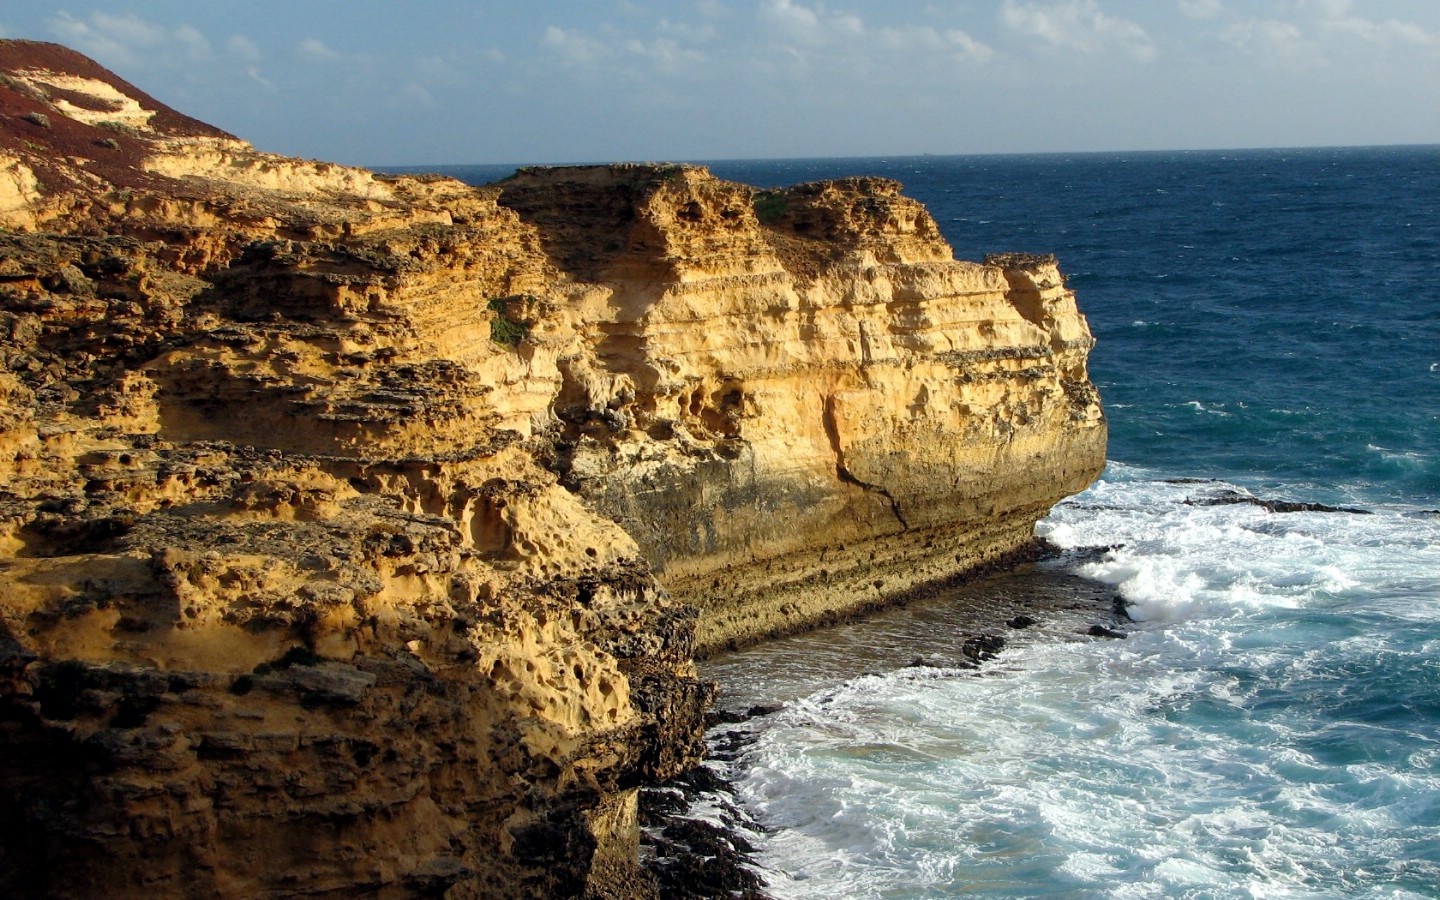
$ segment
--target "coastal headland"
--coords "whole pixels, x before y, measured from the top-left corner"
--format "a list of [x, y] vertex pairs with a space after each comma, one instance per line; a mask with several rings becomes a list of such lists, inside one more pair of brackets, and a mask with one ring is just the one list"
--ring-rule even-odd
[[171, 109], [82, 56], [53, 44], [0, 40], [0, 791], [0, 890], [11, 896], [250, 896], [647, 897], [656, 890], [639, 859], [638, 790], [697, 763], [710, 690], [696, 675], [694, 657], [884, 605], [1025, 550], [1037, 517], [1100, 473], [1107, 431], [1085, 363], [1093, 339], [1053, 258], [1011, 254], [958, 262], [930, 215], [890, 180], [857, 178], [764, 191], [714, 178], [703, 166], [643, 164], [525, 169], [483, 188], [436, 176], [397, 176], [269, 154]]

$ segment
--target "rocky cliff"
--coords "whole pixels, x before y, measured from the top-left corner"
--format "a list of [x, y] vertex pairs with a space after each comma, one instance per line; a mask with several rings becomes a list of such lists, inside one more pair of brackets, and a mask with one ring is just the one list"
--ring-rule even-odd
[[885, 602], [1028, 545], [1035, 517], [1094, 477], [1104, 459], [1104, 419], [1084, 368], [1091, 337], [1052, 259], [1018, 256], [957, 263], [928, 214], [891, 182], [862, 178], [761, 193], [687, 165], [530, 169], [488, 188], [271, 156], [173, 111], [86, 59], [54, 45], [0, 40], [0, 790], [0, 890], [19, 896], [229, 896], [646, 896], [654, 887], [639, 862], [636, 789], [695, 764], [708, 689], [696, 678], [693, 655]]

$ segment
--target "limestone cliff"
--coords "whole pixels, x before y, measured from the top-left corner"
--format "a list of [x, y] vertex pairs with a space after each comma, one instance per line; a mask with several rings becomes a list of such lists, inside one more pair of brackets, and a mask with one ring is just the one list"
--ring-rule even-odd
[[487, 188], [271, 156], [171, 110], [87, 60], [58, 46], [0, 40], [0, 749], [0, 890], [21, 896], [290, 896], [645, 896], [654, 890], [638, 861], [636, 789], [696, 762], [707, 689], [695, 677], [694, 652], [795, 628], [894, 598], [1027, 545], [1036, 516], [1095, 476], [1104, 457], [1104, 421], [1084, 368], [1091, 337], [1052, 259], [1016, 256], [957, 263], [927, 213], [891, 182], [863, 178], [762, 193], [686, 165], [531, 169]]
[[927, 211], [883, 179], [858, 178], [769, 192], [717, 181], [701, 169], [608, 168], [526, 170], [502, 185], [499, 202], [538, 228], [547, 256], [562, 274], [560, 310], [544, 309], [538, 341], [553, 352], [560, 377], [550, 408], [565, 425], [557, 446], [566, 485], [625, 526], [672, 593], [701, 609], [698, 641], [702, 651], [798, 627], [880, 603], [1029, 545], [1034, 523], [1059, 498], [1087, 487], [1104, 462], [1104, 418], [1084, 366], [1093, 340], [1052, 258], [1001, 255], [981, 264], [956, 261]]

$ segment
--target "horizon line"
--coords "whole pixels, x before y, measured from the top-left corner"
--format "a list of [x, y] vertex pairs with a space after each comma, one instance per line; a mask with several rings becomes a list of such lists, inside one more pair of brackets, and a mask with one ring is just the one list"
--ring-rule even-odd
[[693, 157], [572, 160], [568, 161], [534, 162], [403, 163], [363, 164], [355, 166], [376, 171], [403, 169], [410, 170], [436, 170], [450, 168], [490, 167], [499, 168], [513, 166], [517, 168], [533, 166], [548, 167], [597, 166], [617, 164], [677, 164], [684, 163], [704, 165], [719, 163], [758, 162], [804, 162], [858, 160], [887, 160], [1059, 156], [1079, 156], [1184, 153], [1273, 152], [1331, 150], [1360, 150], [1440, 148], [1440, 142], [1377, 144], [1324, 144], [1306, 145], [1084, 150], [1006, 151], [951, 153], [912, 152], [826, 156], [772, 156], [699, 158]]

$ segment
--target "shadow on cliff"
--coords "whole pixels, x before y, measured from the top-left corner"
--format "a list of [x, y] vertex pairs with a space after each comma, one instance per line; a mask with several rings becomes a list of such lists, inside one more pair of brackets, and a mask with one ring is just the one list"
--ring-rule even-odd
[[623, 258], [646, 247], [642, 241], [637, 247], [633, 233], [641, 223], [638, 205], [664, 183], [668, 173], [681, 171], [679, 167], [616, 165], [576, 167], [526, 167], [496, 185], [501, 191], [498, 204], [516, 213], [523, 222], [533, 227], [542, 250], [551, 264], [577, 282], [602, 282], [622, 265]]

